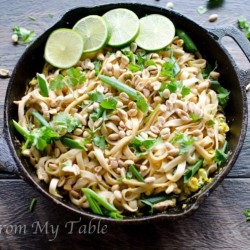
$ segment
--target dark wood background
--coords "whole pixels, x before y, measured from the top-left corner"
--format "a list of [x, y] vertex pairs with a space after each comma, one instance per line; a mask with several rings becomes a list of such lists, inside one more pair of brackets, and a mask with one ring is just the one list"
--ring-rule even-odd
[[[250, 249], [250, 222], [246, 222], [243, 210], [250, 207], [250, 131], [248, 130], [242, 151], [233, 169], [223, 183], [210, 196], [199, 210], [192, 216], [181, 221], [173, 222], [164, 222], [142, 225], [106, 225], [97, 221], [90, 222], [70, 213], [64, 209], [59, 208], [45, 198], [36, 190], [18, 177], [0, 172], [0, 249], [105, 249], [206, 249]], [[77, 0], [73, 1], [65, 0], [46, 0], [42, 1], [28, 0], [0, 0], [0, 68], [6, 68], [12, 71], [17, 61], [25, 50], [25, 46], [20, 45], [15, 46], [11, 43], [12, 27], [16, 25], [35, 30], [38, 35], [42, 33], [59, 19], [61, 15], [73, 7], [82, 6], [90, 6], [112, 2], [107, 0]], [[244, 14], [250, 21], [250, 5], [248, 0], [237, 1], [233, 0], [225, 0], [221, 7], [215, 8], [202, 15], [197, 12], [197, 6], [206, 6], [206, 0], [187, 1], [183, 0], [173, 0], [175, 10], [203, 25], [210, 27], [226, 25], [237, 25], [237, 17]], [[229, 39], [225, 39], [224, 43], [233, 56], [240, 68], [249, 69], [250, 65], [243, 55], [240, 49]], [[8, 79], [0, 79], [0, 127], [3, 128], [3, 112], [5, 93], [8, 83]], [[168, 0], [143, 0], [139, 2], [165, 7]], [[208, 23], [208, 16], [215, 13], [220, 16], [215, 23]], [[33, 196], [38, 200], [33, 212], [29, 212], [29, 206]], [[70, 234], [70, 224], [77, 220], [73, 228], [73, 234]], [[29, 16], [36, 17], [35, 21], [29, 20]], [[52, 232], [58, 228], [57, 234]], [[48, 15], [53, 14], [53, 19]], [[84, 228], [90, 230], [84, 232]]]

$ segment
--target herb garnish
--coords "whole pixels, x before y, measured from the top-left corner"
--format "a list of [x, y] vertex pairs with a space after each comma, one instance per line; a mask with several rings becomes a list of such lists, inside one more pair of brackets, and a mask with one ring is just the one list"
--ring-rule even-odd
[[199, 169], [203, 164], [203, 159], [201, 159], [197, 161], [192, 167], [188, 168], [184, 174], [184, 183], [186, 183], [196, 174]]
[[243, 29], [245, 35], [247, 39], [250, 39], [250, 27], [249, 23], [248, 23], [246, 18], [244, 16], [240, 16], [239, 18], [238, 16], [238, 23], [240, 28]]
[[215, 157], [214, 158], [215, 162], [219, 163], [217, 164], [220, 165], [225, 162], [228, 158], [228, 154], [226, 153], [227, 149], [228, 142], [226, 141], [225, 141], [221, 149], [217, 149], [215, 153]]
[[191, 138], [188, 135], [180, 133], [177, 133], [175, 137], [173, 138], [171, 142], [174, 146], [176, 143], [179, 147], [180, 151], [180, 155], [182, 155], [189, 152], [190, 150], [193, 146], [193, 144], [196, 139], [195, 137]]
[[31, 43], [34, 39], [36, 35], [36, 32], [33, 30], [31, 31], [25, 28], [17, 26], [14, 26], [13, 29], [14, 35], [15, 33], [18, 37], [18, 43], [26, 45]]

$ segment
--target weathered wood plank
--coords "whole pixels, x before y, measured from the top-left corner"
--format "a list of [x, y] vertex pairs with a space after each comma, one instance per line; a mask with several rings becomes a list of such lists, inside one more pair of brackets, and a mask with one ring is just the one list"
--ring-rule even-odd
[[[1, 191], [0, 194], [0, 243], [1, 249], [34, 249], [35, 244], [38, 250], [40, 245], [45, 249], [70, 249], [80, 249], [81, 246], [85, 249], [105, 249], [115, 249], [119, 246], [120, 249], [197, 249], [249, 249], [250, 243], [249, 231], [250, 229], [250, 222], [246, 222], [242, 213], [244, 209], [250, 207], [249, 193], [250, 191], [250, 179], [227, 179], [223, 183], [206, 201], [200, 209], [192, 216], [181, 221], [171, 222], [159, 222], [154, 224], [138, 225], [106, 225], [97, 221], [87, 221], [82, 218], [68, 213], [65, 209], [61, 209], [51, 202], [46, 199], [39, 193], [22, 180], [0, 180]], [[37, 197], [37, 203], [33, 212], [29, 211], [30, 202], [33, 197]], [[55, 230], [53, 235], [52, 228]], [[69, 234], [72, 230], [73, 234]]]

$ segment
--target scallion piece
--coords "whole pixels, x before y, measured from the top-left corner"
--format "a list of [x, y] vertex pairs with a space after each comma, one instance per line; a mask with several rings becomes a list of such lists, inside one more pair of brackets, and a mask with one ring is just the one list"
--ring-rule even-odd
[[144, 178], [142, 176], [135, 167], [136, 166], [132, 165], [129, 167], [129, 171], [135, 176], [138, 181], [143, 182], [144, 182]]
[[178, 37], [182, 39], [184, 42], [184, 46], [187, 52], [191, 52], [193, 53], [197, 51], [198, 51], [198, 50], [195, 44], [191, 38], [182, 30], [180, 29], [176, 29], [176, 33]]
[[125, 93], [133, 100], [137, 102], [137, 106], [143, 113], [147, 112], [148, 108], [148, 104], [147, 102], [140, 92], [139, 92], [125, 84], [113, 78], [103, 75], [98, 75], [99, 79], [103, 82], [117, 90]]
[[221, 149], [216, 150], [214, 159], [216, 163], [217, 161], [218, 165], [220, 165], [226, 161], [228, 157], [228, 154], [226, 153], [227, 149], [228, 142], [226, 141], [225, 141]]
[[108, 202], [103, 198], [95, 192], [92, 190], [88, 188], [81, 188], [82, 192], [86, 195], [88, 195], [92, 198], [98, 203], [104, 207], [106, 209], [111, 212], [116, 212], [117, 210], [113, 205]]
[[49, 96], [48, 88], [48, 84], [46, 79], [44, 75], [45, 74], [41, 74], [37, 73], [37, 78], [40, 89], [40, 92], [42, 96], [47, 97]]
[[80, 149], [85, 150], [85, 148], [81, 143], [77, 141], [66, 137], [62, 137], [61, 140], [62, 143], [70, 148]]
[[31, 202], [29, 207], [29, 211], [32, 212], [33, 211], [36, 204], [36, 200], [34, 197]]
[[203, 159], [198, 160], [195, 164], [196, 165], [194, 165], [185, 172], [184, 177], [184, 183], [186, 183], [196, 174], [199, 169], [203, 164]]
[[93, 213], [101, 215], [103, 215], [103, 213], [100, 207], [96, 201], [88, 194], [85, 194], [90, 207], [93, 212]]
[[42, 125], [48, 127], [52, 127], [50, 125], [45, 119], [38, 111], [34, 111], [33, 113], [32, 111], [32, 114]]
[[27, 129], [23, 127], [18, 123], [14, 120], [13, 119], [13, 124], [15, 128], [24, 138], [28, 138], [30, 134], [28, 130]]

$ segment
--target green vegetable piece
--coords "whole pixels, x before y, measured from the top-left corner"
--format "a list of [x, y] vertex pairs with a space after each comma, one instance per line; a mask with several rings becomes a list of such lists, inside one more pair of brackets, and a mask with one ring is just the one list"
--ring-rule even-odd
[[35, 17], [31, 16], [28, 17], [28, 18], [33, 21], [37, 20], [36, 19]]
[[87, 193], [85, 193], [87, 200], [91, 209], [93, 213], [101, 215], [103, 215], [103, 213], [100, 207], [96, 201]]
[[164, 62], [162, 66], [161, 75], [163, 76], [170, 77], [168, 78], [172, 79], [178, 75], [180, 71], [180, 68], [178, 63], [172, 55], [171, 57], [168, 61]]
[[13, 119], [13, 124], [15, 128], [17, 131], [18, 132], [25, 138], [27, 139], [30, 135], [30, 133], [27, 129], [23, 127], [18, 123], [14, 120]]
[[33, 198], [30, 204], [29, 209], [30, 212], [33, 212], [34, 209], [37, 201], [36, 198]]
[[179, 38], [181, 38], [184, 42], [184, 46], [187, 52], [189, 52], [193, 53], [197, 51], [198, 51], [198, 50], [195, 44], [192, 40], [187, 34], [187, 33], [180, 29], [176, 29], [176, 33]]
[[61, 134], [70, 133], [74, 130], [81, 125], [81, 124], [80, 120], [75, 117], [72, 117], [71, 115], [64, 113], [58, 113], [53, 119], [51, 123], [51, 125], [55, 131], [56, 131]]
[[225, 162], [228, 158], [228, 154], [226, 153], [227, 149], [228, 143], [229, 142], [225, 141], [221, 149], [216, 150], [214, 159], [216, 163], [217, 161], [218, 165], [220, 165]]
[[105, 109], [114, 110], [116, 109], [117, 105], [117, 100], [115, 98], [111, 97], [108, 98], [103, 100], [100, 104], [101, 107]]
[[86, 138], [80, 141], [77, 141], [66, 137], [62, 137], [61, 139], [62, 143], [70, 148], [81, 149], [86, 151], [86, 144], [90, 142], [90, 139]]
[[94, 135], [93, 142], [95, 145], [96, 146], [104, 150], [106, 147], [106, 142], [105, 137], [103, 134], [102, 136], [96, 135], [95, 137]]
[[50, 80], [49, 88], [52, 90], [58, 90], [62, 89], [65, 85], [64, 78], [61, 74], [58, 74], [55, 78]]
[[101, 62], [98, 60], [94, 61], [93, 61], [95, 73], [96, 76], [100, 73], [102, 66]]
[[94, 102], [98, 102], [98, 103], [102, 102], [105, 98], [104, 94], [98, 91], [94, 91], [96, 92], [92, 92], [88, 93], [89, 99]]
[[120, 213], [116, 212], [108, 212], [108, 216], [115, 219], [123, 219], [123, 217]]
[[138, 181], [143, 182], [144, 182], [144, 178], [142, 176], [135, 167], [136, 166], [132, 165], [129, 167], [129, 171], [135, 176]]
[[106, 110], [101, 107], [99, 107], [95, 112], [90, 114], [90, 118], [94, 121], [98, 120], [99, 118], [103, 117], [103, 119], [106, 119]]
[[81, 188], [82, 192], [86, 195], [88, 195], [98, 203], [106, 209], [111, 212], [116, 212], [117, 210], [113, 205], [108, 202], [103, 198], [91, 189], [89, 188]]
[[196, 116], [195, 114], [191, 112], [190, 115], [190, 116], [192, 119], [192, 120], [196, 122], [201, 120], [201, 117], [200, 116]]
[[20, 43], [26, 45], [31, 43], [34, 39], [36, 35], [36, 32], [35, 31], [31, 31], [25, 28], [17, 26], [14, 26], [13, 29], [14, 34], [16, 34], [17, 35], [19, 40], [17, 41]]
[[100, 80], [108, 85], [121, 92], [125, 92], [131, 99], [137, 101], [137, 107], [143, 112], [147, 112], [148, 108], [148, 104], [146, 100], [142, 95], [142, 94], [134, 89], [123, 83], [122, 83], [119, 81], [110, 77], [103, 75], [99, 75]]
[[205, 160], [201, 159], [197, 161], [191, 168], [187, 169], [187, 170], [184, 174], [184, 183], [188, 183], [189, 180], [196, 174], [199, 169], [203, 164], [203, 161]]
[[37, 78], [40, 89], [40, 92], [42, 96], [47, 97], [49, 96], [48, 88], [48, 84], [46, 79], [44, 75], [45, 74], [41, 74], [37, 73]]
[[139, 136], [135, 136], [132, 140], [129, 146], [135, 149], [136, 153], [137, 156], [139, 157], [145, 155], [147, 155], [161, 140], [160, 138], [156, 139], [143, 139], [143, 138]]
[[133, 63], [129, 63], [129, 70], [133, 73], [143, 70], [144, 69], [140, 66]]
[[37, 111], [33, 111], [32, 114], [43, 126], [50, 127], [50, 125], [41, 114]]
[[212, 80], [210, 81], [211, 87], [211, 88], [217, 92], [217, 97], [220, 104], [223, 108], [226, 106], [229, 99], [230, 91], [229, 91], [225, 88], [220, 85], [220, 83], [216, 80]]
[[141, 199], [140, 201], [146, 205], [147, 205], [151, 208], [150, 209], [149, 213], [152, 214], [153, 214], [154, 210], [153, 205], [166, 200], [170, 200], [176, 197], [172, 195], [171, 196], [169, 195], [157, 195], [159, 196], [155, 196], [144, 198], [146, 199]]
[[244, 210], [244, 214], [245, 216], [247, 221], [250, 221], [250, 209], [246, 209]]
[[180, 149], [180, 155], [182, 155], [188, 153], [193, 146], [193, 144], [196, 139], [195, 137], [193, 138], [191, 138], [187, 135], [179, 133], [177, 133], [175, 137], [174, 137], [171, 142], [174, 146], [174, 144], [178, 144], [178, 145]]
[[191, 89], [185, 86], [183, 86], [181, 90], [181, 95], [184, 97], [189, 94], [190, 94], [191, 90]]
[[76, 68], [71, 68], [66, 70], [66, 73], [68, 77], [66, 78], [68, 83], [69, 83], [70, 86], [75, 87], [84, 83], [86, 79], [85, 75], [80, 70]]
[[209, 0], [208, 3], [208, 7], [211, 8], [215, 8], [221, 6], [223, 4], [224, 0]]

